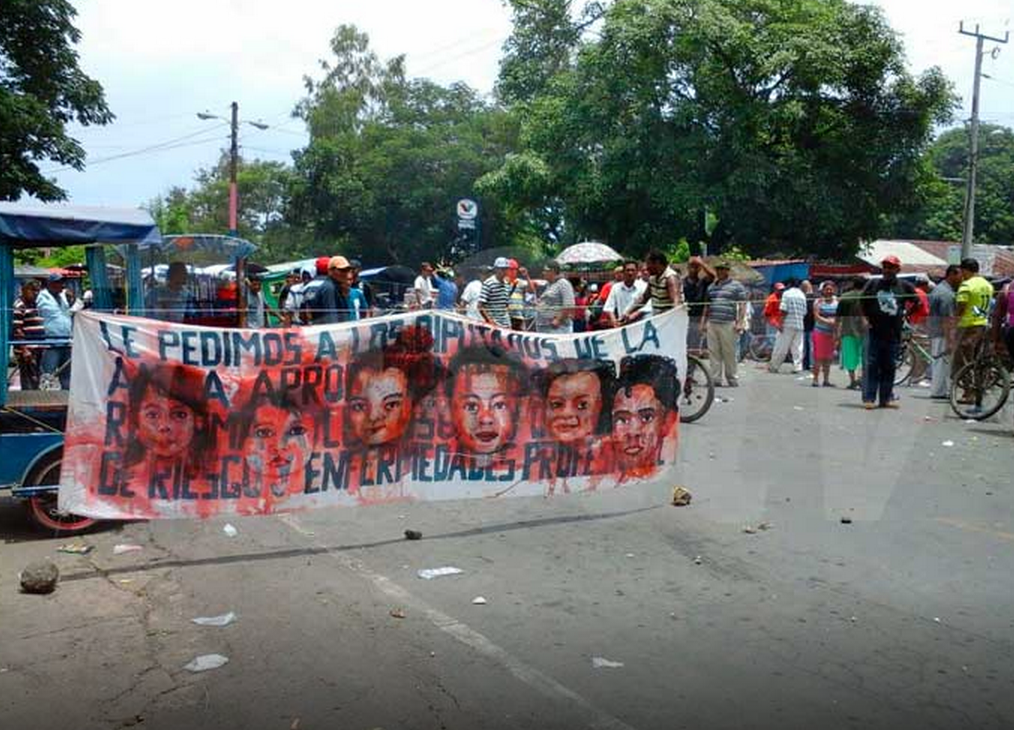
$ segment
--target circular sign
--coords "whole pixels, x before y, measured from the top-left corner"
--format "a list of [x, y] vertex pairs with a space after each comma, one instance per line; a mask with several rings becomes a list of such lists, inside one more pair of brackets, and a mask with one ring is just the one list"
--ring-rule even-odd
[[458, 218], [464, 220], [474, 220], [478, 214], [478, 205], [475, 201], [468, 199], [463, 199], [458, 201], [457, 206], [456, 205]]

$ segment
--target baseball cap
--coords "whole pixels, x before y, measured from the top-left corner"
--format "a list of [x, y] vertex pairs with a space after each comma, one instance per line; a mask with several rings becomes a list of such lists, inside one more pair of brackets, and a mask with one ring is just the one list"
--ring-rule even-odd
[[714, 267], [716, 269], [729, 269], [730, 267], [729, 262], [722, 260], [715, 262]]
[[508, 268], [515, 269], [519, 268], [519, 264], [517, 260], [512, 258], [508, 260]]
[[329, 269], [339, 269], [339, 270], [352, 268], [349, 262], [344, 256], [337, 255], [330, 258], [328, 266]]
[[900, 259], [894, 255], [889, 255], [884, 258], [881, 263], [886, 264], [892, 265], [900, 268], [902, 264]]
[[315, 263], [316, 273], [319, 275], [326, 275], [328, 270], [330, 258], [325, 256], [317, 259]]
[[777, 282], [776, 284], [775, 282], [774, 289], [777, 291], [781, 291], [785, 289], [785, 284], [781, 282]]
[[505, 269], [510, 268], [510, 261], [505, 257], [497, 257], [493, 263], [493, 267], [499, 269]]

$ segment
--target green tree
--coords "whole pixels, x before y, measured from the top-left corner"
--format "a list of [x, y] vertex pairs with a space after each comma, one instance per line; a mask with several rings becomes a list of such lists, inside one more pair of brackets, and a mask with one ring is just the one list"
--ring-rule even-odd
[[[581, 41], [573, 67], [558, 72], [539, 94], [513, 108], [522, 118], [521, 142], [531, 160], [529, 168], [543, 164], [549, 169], [545, 198], [533, 208], [557, 207], [567, 227], [579, 237], [601, 238], [632, 254], [673, 245], [681, 238], [708, 241], [713, 252], [737, 245], [748, 255], [776, 253], [845, 257], [882, 229], [884, 212], [906, 210], [926, 170], [921, 155], [930, 140], [933, 126], [948, 119], [955, 101], [948, 83], [936, 68], [914, 77], [906, 70], [902, 44], [877, 9], [836, 0], [627, 0], [607, 8], [599, 37]], [[707, 211], [717, 216], [717, 225], [708, 233]], [[519, 187], [504, 179], [498, 189], [504, 192]]]
[[[906, 238], [958, 241], [962, 239], [965, 190], [963, 182], [968, 176], [969, 137], [966, 128], [952, 128], [940, 134], [930, 147], [925, 157], [926, 177], [917, 200], [918, 207], [908, 215], [889, 217], [888, 224], [891, 236]], [[1014, 244], [1014, 130], [997, 125], [983, 124], [980, 128], [979, 162], [977, 176], [976, 208], [974, 233], [976, 243]]]
[[[257, 258], [260, 263], [270, 263], [304, 257], [311, 247], [304, 232], [289, 225], [285, 217], [292, 180], [292, 168], [278, 161], [247, 160], [240, 158], [237, 171], [237, 187], [239, 198], [238, 235], [259, 244]], [[224, 152], [214, 167], [199, 169], [195, 174], [194, 187], [190, 190], [180, 187], [171, 188], [166, 194], [149, 202], [148, 208], [164, 234], [192, 233], [223, 233], [228, 230], [229, 153]]]
[[[330, 46], [334, 58], [322, 62], [323, 78], [305, 82], [308, 94], [296, 111], [306, 121], [311, 137], [309, 145], [295, 153], [295, 172], [289, 211], [292, 222], [307, 228], [315, 239], [335, 249], [378, 263], [402, 262], [412, 264], [422, 259], [439, 259], [448, 254], [458, 234], [454, 214], [455, 200], [476, 194], [475, 180], [500, 165], [516, 137], [516, 127], [504, 112], [487, 104], [475, 91], [460, 83], [445, 87], [427, 80], [405, 78], [401, 56], [383, 63], [370, 49], [367, 36], [349, 25], [338, 28]], [[501, 235], [487, 205], [482, 202], [480, 227], [487, 239]]]
[[38, 161], [49, 161], [79, 170], [84, 168], [85, 153], [80, 144], [67, 133], [67, 124], [75, 121], [82, 125], [107, 124], [114, 118], [106, 104], [101, 85], [83, 72], [78, 65], [78, 55], [73, 46], [80, 40], [80, 33], [73, 24], [76, 11], [68, 0], [4, 0], [0, 5], [0, 200], [17, 200], [25, 192], [42, 200], [63, 199], [66, 193], [39, 170]]

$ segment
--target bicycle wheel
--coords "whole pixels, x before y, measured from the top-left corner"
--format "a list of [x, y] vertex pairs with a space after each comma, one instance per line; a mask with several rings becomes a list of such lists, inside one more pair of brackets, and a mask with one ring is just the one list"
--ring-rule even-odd
[[773, 341], [771, 337], [767, 335], [753, 335], [750, 340], [749, 355], [751, 359], [757, 362], [766, 362], [770, 359], [773, 348]]
[[983, 360], [970, 362], [961, 368], [953, 379], [950, 393], [952, 410], [960, 417], [964, 419], [983, 420], [995, 414], [1004, 406], [1010, 391], [1010, 375], [996, 358], [988, 358]]
[[714, 399], [714, 383], [709, 370], [704, 362], [692, 355], [687, 355], [687, 371], [679, 401], [679, 413], [681, 422], [690, 423], [700, 419], [710, 408]]
[[916, 369], [915, 358], [916, 356], [912, 348], [906, 343], [902, 343], [899, 347], [896, 363], [896, 373], [894, 381], [894, 385], [901, 385], [910, 379]]

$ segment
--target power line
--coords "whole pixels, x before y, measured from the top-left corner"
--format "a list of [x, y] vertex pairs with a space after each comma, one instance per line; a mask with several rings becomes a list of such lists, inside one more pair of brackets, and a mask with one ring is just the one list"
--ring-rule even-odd
[[[173, 140], [124, 153], [87, 161], [85, 166], [91, 166], [148, 154], [153, 154], [165, 151], [221, 141], [222, 137], [216, 136], [185, 142]], [[49, 175], [71, 170], [78, 170], [71, 165], [41, 172], [44, 174]], [[191, 137], [196, 135], [187, 135]]]

